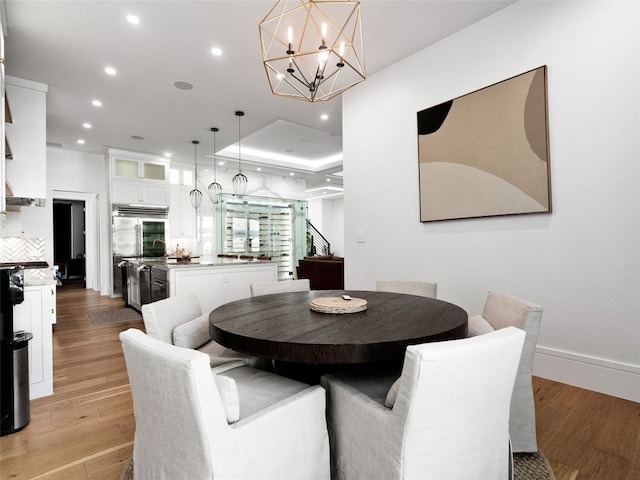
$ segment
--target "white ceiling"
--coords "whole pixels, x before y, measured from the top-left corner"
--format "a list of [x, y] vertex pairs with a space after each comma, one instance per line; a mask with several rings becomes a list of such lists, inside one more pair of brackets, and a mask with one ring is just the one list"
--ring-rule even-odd
[[[160, 155], [169, 151], [178, 162], [193, 163], [193, 139], [199, 140], [198, 162], [213, 151], [211, 127], [218, 127], [216, 150], [228, 148], [232, 159], [239, 128], [235, 110], [246, 112], [240, 123], [243, 170], [273, 165], [275, 174], [291, 167], [311, 185], [323, 182], [326, 174], [341, 171], [341, 97], [315, 104], [272, 95], [261, 63], [258, 24], [276, 2], [272, 0], [164, 0], [126, 1], [104, 0], [65, 1], [4, 0], [6, 74], [47, 84], [47, 140], [52, 147], [103, 154], [108, 146]], [[514, 1], [441, 1], [361, 0], [367, 72], [368, 76], [507, 6]], [[140, 25], [132, 25], [125, 20], [127, 13], [139, 16]], [[194, 85], [192, 90], [179, 90], [173, 83], [182, 81]], [[103, 68], [113, 66], [118, 75], [108, 77]], [[212, 56], [211, 47], [222, 48], [223, 56]], [[104, 103], [99, 109], [90, 103], [96, 97]], [[93, 126], [88, 130], [82, 127], [86, 121]], [[321, 114], [328, 114], [328, 120], [321, 120]], [[79, 137], [87, 142], [79, 146]]]

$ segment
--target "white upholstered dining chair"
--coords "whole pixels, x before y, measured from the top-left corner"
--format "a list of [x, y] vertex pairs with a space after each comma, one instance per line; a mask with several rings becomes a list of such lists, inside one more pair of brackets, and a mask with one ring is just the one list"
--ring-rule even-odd
[[310, 283], [309, 279], [298, 279], [296, 280], [290, 280], [271, 282], [259, 282], [251, 284], [251, 293], [252, 297], [270, 294], [290, 292], [310, 292]]
[[537, 452], [535, 409], [532, 382], [533, 363], [535, 351], [543, 310], [541, 306], [495, 290], [490, 290], [486, 299], [482, 315], [475, 315], [469, 318], [469, 336], [475, 336], [489, 333], [510, 326], [518, 327], [526, 332], [526, 337], [520, 360], [511, 403], [510, 424], [510, 434], [514, 452]]
[[390, 281], [378, 280], [376, 283], [376, 290], [378, 291], [396, 293], [401, 293], [421, 296], [433, 298], [437, 298], [437, 282], [404, 281]]
[[509, 447], [509, 404], [525, 334], [522, 330], [512, 327], [475, 338], [429, 343], [407, 347], [401, 377], [390, 387], [395, 377], [387, 376], [385, 381], [374, 374], [368, 376], [348, 371], [322, 376], [322, 384], [327, 390], [327, 414], [332, 455], [332, 476], [333, 480], [406, 479], [437, 479], [458, 480], [479, 479], [508, 480], [511, 475], [511, 455]]
[[326, 480], [330, 479], [328, 438], [325, 416], [325, 393], [321, 386], [312, 386], [247, 366], [237, 367], [218, 375], [213, 373], [206, 355], [199, 351], [173, 346], [150, 337], [139, 330], [130, 329], [120, 334], [131, 387], [136, 425], [133, 453], [134, 480], [219, 479], [250, 480]]
[[228, 362], [240, 360], [246, 364], [254, 365], [258, 362], [257, 358], [245, 355], [227, 348], [212, 340], [209, 331], [209, 313], [203, 314], [196, 294], [190, 294], [172, 297], [141, 306], [141, 311], [146, 332], [150, 336], [166, 343], [197, 350], [206, 353], [210, 356], [210, 363], [212, 367], [222, 365]]

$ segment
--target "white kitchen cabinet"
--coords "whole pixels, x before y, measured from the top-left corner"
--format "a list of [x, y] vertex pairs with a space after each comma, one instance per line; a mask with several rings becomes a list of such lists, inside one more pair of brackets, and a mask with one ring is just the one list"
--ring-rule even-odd
[[11, 108], [12, 123], [5, 124], [5, 134], [10, 146], [12, 159], [6, 161], [5, 166], [6, 179], [11, 186], [14, 197], [42, 198], [47, 198], [46, 170], [46, 94], [48, 89], [47, 85], [17, 78], [6, 76], [5, 92]]
[[52, 323], [55, 313], [55, 285], [46, 284], [34, 286], [24, 286], [24, 301], [14, 306], [14, 331], [22, 330], [33, 334], [33, 338], [29, 342], [29, 370], [30, 398], [33, 399], [53, 394], [53, 361], [52, 338]]
[[113, 178], [118, 177], [133, 180], [155, 181], [156, 182], [166, 183], [167, 179], [167, 163], [162, 161], [138, 160], [119, 158], [113, 158]]
[[277, 282], [277, 264], [272, 262], [253, 261], [249, 262], [227, 263], [207, 265], [178, 266], [169, 268], [169, 297], [194, 293], [198, 296], [203, 313], [209, 312], [223, 304], [251, 296], [250, 285], [256, 282]]
[[50, 301], [50, 305], [51, 321], [52, 325], [57, 323], [57, 289], [55, 285], [51, 285], [50, 288], [50, 295], [51, 293]]
[[126, 204], [168, 205], [169, 201], [168, 180], [169, 163], [165, 160], [141, 154], [109, 150], [111, 187], [111, 203]]
[[151, 205], [167, 205], [169, 200], [167, 186], [166, 184], [161, 184], [147, 183], [143, 181], [117, 180], [113, 179], [112, 184], [111, 195], [112, 203], [133, 204], [141, 203]]
[[[192, 207], [189, 194], [193, 187], [193, 180], [194, 172], [193, 168], [173, 167], [170, 170], [169, 203], [169, 232], [172, 238], [181, 237], [196, 237], [196, 210]], [[205, 199], [206, 192], [203, 192], [203, 203]]]

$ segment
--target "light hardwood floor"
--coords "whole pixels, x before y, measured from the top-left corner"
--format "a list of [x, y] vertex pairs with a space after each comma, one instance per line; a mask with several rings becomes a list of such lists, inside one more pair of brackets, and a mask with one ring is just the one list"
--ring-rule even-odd
[[[124, 465], [132, 451], [135, 424], [125, 365], [117, 333], [129, 328], [143, 328], [142, 321], [98, 326], [91, 325], [85, 314], [90, 311], [123, 308], [122, 299], [110, 299], [71, 283], [58, 288], [58, 321], [54, 331], [54, 395], [32, 401], [30, 423], [24, 430], [0, 439], [0, 479], [80, 480], [84, 479], [117, 480]], [[552, 464], [557, 480], [640, 480], [640, 404], [619, 399], [539, 378], [534, 378], [539, 445]]]

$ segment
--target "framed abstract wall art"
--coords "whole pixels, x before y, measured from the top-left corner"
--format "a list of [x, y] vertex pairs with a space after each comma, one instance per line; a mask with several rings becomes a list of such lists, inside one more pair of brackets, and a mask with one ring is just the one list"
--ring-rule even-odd
[[421, 222], [521, 214], [551, 212], [546, 65], [446, 102], [417, 112], [420, 197], [420, 217]]

